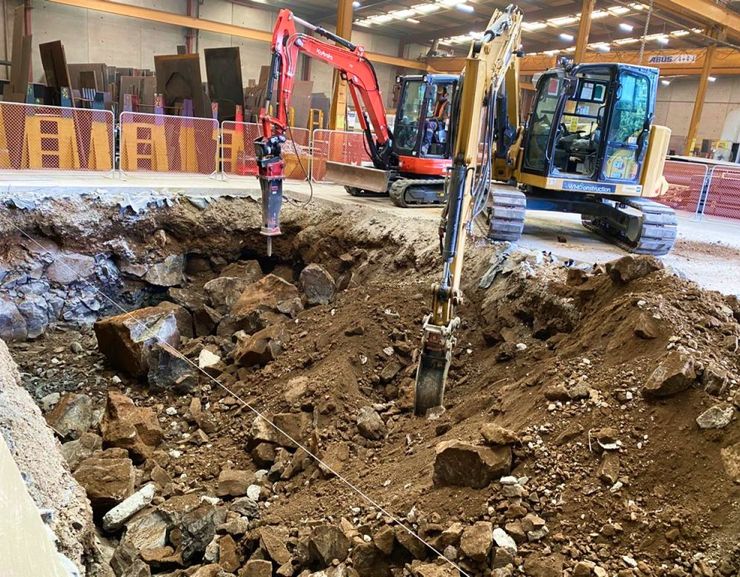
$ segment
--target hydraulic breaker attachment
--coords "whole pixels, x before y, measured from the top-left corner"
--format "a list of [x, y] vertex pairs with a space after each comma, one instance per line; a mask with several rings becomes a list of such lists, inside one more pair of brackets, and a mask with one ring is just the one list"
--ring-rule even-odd
[[285, 164], [281, 156], [281, 148], [286, 138], [282, 135], [277, 135], [269, 138], [262, 137], [254, 141], [261, 191], [262, 221], [261, 234], [267, 237], [267, 256], [272, 256], [272, 237], [281, 234], [279, 219], [282, 202], [284, 171]]

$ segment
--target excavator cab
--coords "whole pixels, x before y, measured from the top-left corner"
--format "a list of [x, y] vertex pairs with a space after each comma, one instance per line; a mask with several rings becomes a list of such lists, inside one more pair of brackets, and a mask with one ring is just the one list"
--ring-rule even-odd
[[658, 76], [658, 70], [654, 68], [616, 64], [583, 64], [570, 69], [556, 69], [543, 74], [538, 81], [535, 104], [529, 120], [521, 173], [578, 181], [571, 185], [573, 190], [586, 190], [616, 192], [617, 186], [587, 186], [585, 182], [610, 183], [620, 186], [633, 185], [628, 191], [634, 190], [634, 185], [639, 185], [654, 113]]
[[444, 172], [449, 165], [450, 151], [450, 113], [453, 99], [459, 80], [458, 76], [429, 74], [400, 77], [396, 80], [400, 84], [399, 97], [394, 132], [395, 137], [393, 148], [399, 159], [399, 172], [417, 175], [444, 176]]

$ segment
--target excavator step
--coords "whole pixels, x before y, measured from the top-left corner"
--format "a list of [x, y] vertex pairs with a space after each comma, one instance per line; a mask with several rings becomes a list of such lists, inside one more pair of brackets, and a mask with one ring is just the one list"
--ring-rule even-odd
[[519, 240], [523, 232], [526, 209], [526, 197], [523, 192], [516, 190], [499, 190], [493, 189], [491, 193], [491, 199], [489, 211], [489, 228], [488, 239], [495, 241], [506, 241], [515, 242]]

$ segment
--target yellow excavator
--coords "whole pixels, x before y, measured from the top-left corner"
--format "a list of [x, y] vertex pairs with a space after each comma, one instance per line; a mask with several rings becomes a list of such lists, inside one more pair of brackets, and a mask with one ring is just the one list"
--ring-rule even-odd
[[[545, 73], [538, 79], [534, 108], [525, 126], [519, 127], [518, 63], [522, 23], [521, 11], [513, 5], [493, 15], [481, 39], [472, 42], [461, 79], [457, 102], [453, 103], [452, 164], [445, 186], [446, 201], [440, 226], [443, 266], [441, 278], [432, 288], [432, 311], [423, 320], [422, 350], [416, 376], [415, 411], [419, 416], [441, 405], [459, 321], [455, 311], [462, 301], [461, 281], [466, 235], [476, 219], [488, 218], [490, 239], [516, 241], [521, 236], [526, 208], [581, 213], [584, 225], [635, 252], [660, 255], [669, 252], [676, 238], [676, 217], [671, 209], [649, 199], [664, 192], [665, 181], [662, 175], [671, 130], [653, 124], [658, 76], [657, 69], [616, 63], [563, 66]], [[491, 181], [516, 182], [518, 187], [497, 186]]]

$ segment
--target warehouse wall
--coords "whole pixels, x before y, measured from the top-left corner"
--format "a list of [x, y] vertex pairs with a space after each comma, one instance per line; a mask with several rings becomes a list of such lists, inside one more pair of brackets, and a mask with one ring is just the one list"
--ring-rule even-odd
[[[698, 142], [703, 139], [740, 141], [740, 77], [718, 77], [716, 82], [709, 84], [697, 135]], [[669, 86], [660, 86], [658, 92], [658, 101], [656, 109], [656, 122], [666, 125], [672, 130], [674, 147], [678, 137], [683, 137], [687, 135], [698, 86], [698, 78], [682, 78], [672, 80]]]
[[[40, 43], [56, 40], [63, 41], [68, 63], [101, 62], [117, 66], [154, 69], [154, 55], [176, 53], [176, 47], [185, 43], [185, 29], [177, 27], [50, 3], [43, 0], [33, 0], [32, 29], [34, 43], [33, 62], [33, 76], [36, 81], [43, 80], [43, 70], [38, 49]], [[247, 7], [224, 0], [205, 0], [200, 7], [200, 18], [252, 28], [271, 31], [277, 14], [273, 11]], [[261, 66], [269, 64], [269, 48], [267, 43], [200, 31], [197, 51], [202, 55], [205, 48], [229, 46], [239, 46], [244, 84], [250, 79], [258, 79]], [[397, 56], [399, 48], [398, 38], [382, 37], [361, 31], [354, 31], [353, 40], [371, 51]], [[315, 60], [310, 67], [310, 77], [314, 82], [314, 91], [332, 95], [332, 68]], [[127, 3], [182, 14], [186, 13], [186, 0], [119, 0]], [[376, 68], [387, 106], [392, 104], [392, 89], [396, 74], [395, 67], [378, 63]], [[22, 4], [22, 0], [2, 0], [4, 20], [3, 28], [7, 33], [8, 54], [12, 45], [12, 17], [15, 6]], [[205, 64], [201, 57], [203, 78], [205, 81]], [[330, 23], [324, 23], [330, 29]]]

